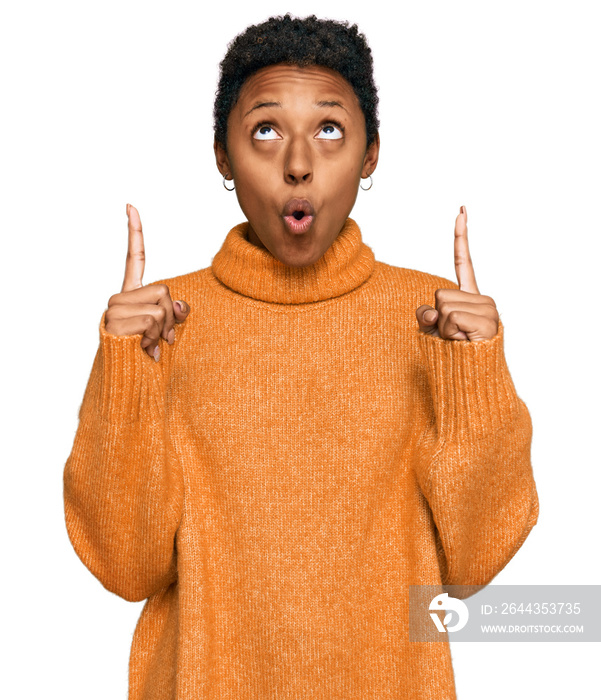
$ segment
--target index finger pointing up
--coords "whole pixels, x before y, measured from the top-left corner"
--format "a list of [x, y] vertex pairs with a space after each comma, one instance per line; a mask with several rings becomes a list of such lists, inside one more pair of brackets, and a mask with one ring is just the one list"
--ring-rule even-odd
[[127, 204], [128, 222], [128, 247], [122, 292], [130, 291], [144, 286], [142, 281], [145, 265], [145, 252], [141, 221], [138, 212], [135, 207]]
[[479, 294], [474, 271], [469, 250], [467, 235], [467, 212], [463, 205], [455, 222], [454, 255], [456, 275], [460, 290], [469, 292]]

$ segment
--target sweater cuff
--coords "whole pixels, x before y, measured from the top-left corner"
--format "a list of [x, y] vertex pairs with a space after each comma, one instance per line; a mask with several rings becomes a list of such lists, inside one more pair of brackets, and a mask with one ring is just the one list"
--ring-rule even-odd
[[418, 331], [420, 348], [426, 365], [439, 439], [445, 442], [454, 442], [479, 439], [495, 433], [512, 422], [520, 411], [520, 402], [507, 366], [503, 348], [504, 328], [500, 320], [497, 335], [484, 341], [448, 340]]
[[100, 346], [100, 366], [99, 389], [97, 393], [97, 408], [104, 419], [111, 422], [128, 423], [138, 421], [143, 415], [152, 420], [160, 420], [163, 414], [166, 372], [169, 358], [163, 355], [171, 355], [164, 350], [170, 347], [165, 343], [161, 343], [161, 356], [157, 362], [147, 354], [140, 344], [144, 334], [118, 336], [107, 332], [105, 326], [105, 311], [99, 324]]

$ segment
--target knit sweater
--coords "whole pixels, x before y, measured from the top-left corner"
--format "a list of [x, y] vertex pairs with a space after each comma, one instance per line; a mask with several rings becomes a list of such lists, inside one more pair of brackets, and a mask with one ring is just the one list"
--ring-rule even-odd
[[63, 475], [66, 529], [78, 557], [106, 589], [130, 601], [146, 601], [133, 636], [129, 666], [129, 700], [333, 700], [454, 700], [456, 696], [449, 642], [411, 642], [408, 632], [409, 585], [486, 585], [510, 561], [538, 519], [538, 500], [530, 459], [532, 426], [527, 407], [517, 395], [503, 353], [503, 323], [494, 338], [478, 342], [445, 340], [419, 331], [415, 308], [433, 301], [437, 288], [458, 288], [445, 278], [376, 261], [355, 222], [349, 218], [335, 241], [317, 263], [301, 268], [289, 267], [247, 240], [248, 223], [232, 228], [208, 268], [165, 280], [173, 299], [185, 299], [192, 309], [184, 323], [175, 325], [175, 343], [161, 342], [161, 357], [157, 363], [140, 347], [141, 335], [113, 336], [100, 321], [100, 341], [79, 413], [79, 425]]

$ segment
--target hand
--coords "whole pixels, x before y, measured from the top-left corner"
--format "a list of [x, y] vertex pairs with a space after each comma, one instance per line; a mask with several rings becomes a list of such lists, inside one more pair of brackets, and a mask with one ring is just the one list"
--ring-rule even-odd
[[162, 336], [171, 345], [174, 341], [174, 324], [184, 322], [190, 311], [188, 303], [181, 301], [172, 302], [167, 284], [159, 284], [143, 286], [142, 281], [145, 264], [145, 253], [141, 221], [137, 209], [127, 204], [128, 224], [128, 248], [124, 279], [121, 292], [110, 297], [105, 317], [105, 328], [107, 332], [116, 335], [128, 335], [142, 334], [141, 347], [157, 361], [160, 355], [159, 341]]
[[461, 207], [455, 225], [454, 253], [456, 274], [460, 289], [438, 289], [435, 293], [435, 309], [428, 305], [422, 305], [415, 311], [420, 331], [444, 339], [478, 341], [489, 339], [497, 334], [499, 318], [495, 302], [491, 297], [479, 294], [468, 246], [467, 231], [467, 213], [465, 207]]

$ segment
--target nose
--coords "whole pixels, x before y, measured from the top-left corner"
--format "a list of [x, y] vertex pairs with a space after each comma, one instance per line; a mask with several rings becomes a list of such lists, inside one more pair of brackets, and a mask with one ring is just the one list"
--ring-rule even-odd
[[284, 178], [288, 184], [294, 184], [311, 182], [313, 175], [313, 160], [310, 145], [302, 138], [293, 138], [290, 142], [286, 155], [284, 170]]

